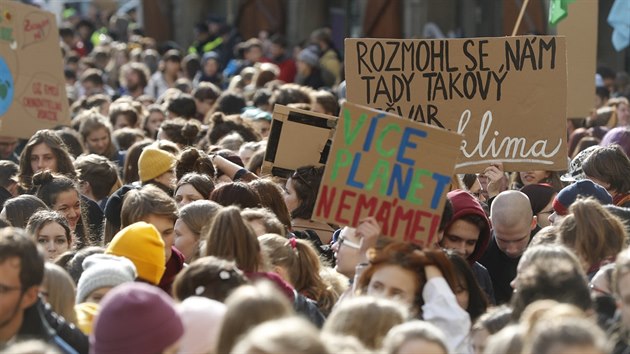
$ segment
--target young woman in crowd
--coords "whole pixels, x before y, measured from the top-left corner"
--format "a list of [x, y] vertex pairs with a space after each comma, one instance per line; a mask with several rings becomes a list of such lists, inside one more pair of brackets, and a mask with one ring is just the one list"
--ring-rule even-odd
[[44, 301], [49, 304], [54, 312], [68, 321], [73, 324], [77, 325], [77, 317], [74, 309], [76, 289], [73, 280], [63, 268], [50, 262], [46, 262], [44, 270], [44, 280], [40, 289], [40, 293]]
[[[77, 175], [71, 158], [64, 143], [50, 130], [40, 130], [32, 136], [27, 143], [20, 157], [20, 172], [18, 176], [21, 185], [24, 190], [37, 194], [33, 185], [33, 176], [35, 173], [47, 170], [53, 173], [60, 174], [72, 180], [76, 180]], [[100, 227], [103, 221], [103, 214], [97, 203], [79, 194], [86, 216], [84, 223], [82, 222], [79, 233], [83, 232], [81, 237], [88, 236], [88, 230], [92, 235], [91, 237], [96, 238], [100, 236]], [[39, 197], [45, 202], [45, 198]], [[84, 228], [86, 232], [80, 231]]]
[[449, 350], [446, 344], [447, 340], [445, 334], [436, 327], [427, 322], [414, 320], [393, 327], [387, 334], [383, 341], [383, 354], [421, 353], [448, 354]]
[[280, 222], [282, 223], [287, 230], [291, 230], [291, 217], [287, 207], [283, 200], [282, 188], [278, 184], [267, 178], [259, 178], [248, 183], [258, 194], [260, 198], [262, 206], [272, 211]]
[[76, 304], [87, 302], [98, 304], [109, 291], [113, 288], [124, 283], [136, 281], [137, 273], [134, 263], [125, 257], [120, 257], [109, 254], [95, 254], [86, 257], [82, 264], [84, 270], [77, 283], [77, 289]]
[[247, 331], [264, 322], [272, 320], [292, 316], [294, 312], [288, 300], [271, 284], [267, 282], [263, 282], [255, 285], [248, 285], [242, 286], [226, 299], [227, 311], [224, 318], [222, 328], [217, 347], [216, 353], [229, 353], [238, 341], [239, 337], [247, 333]]
[[557, 193], [551, 185], [547, 184], [542, 184], [530, 184], [521, 188], [521, 191], [528, 196], [532, 209], [533, 213], [536, 217], [538, 226], [542, 228], [550, 225], [549, 216], [554, 212], [553, 203], [555, 197]]
[[175, 195], [174, 193], [175, 200], [180, 208], [195, 201], [202, 200], [209, 200], [210, 196], [214, 189], [214, 184], [211, 178], [206, 175], [195, 173], [188, 173], [179, 180], [175, 188]]
[[600, 203], [593, 199], [578, 200], [571, 205], [569, 214], [562, 221], [558, 229], [559, 233], [559, 242], [573, 251], [579, 258], [583, 269], [590, 280], [603, 265], [614, 262], [615, 257], [623, 248], [627, 244], [625, 230], [622, 222], [603, 207]]
[[182, 151], [178, 158], [178, 160], [175, 169], [178, 180], [188, 173], [196, 173], [204, 175], [213, 180], [216, 174], [215, 168], [212, 161], [211, 157], [202, 150], [193, 147], [189, 147]]
[[47, 261], [52, 262], [62, 254], [70, 249], [74, 248], [73, 239], [70, 227], [66, 218], [61, 214], [55, 211], [41, 210], [34, 213], [30, 218], [26, 226], [26, 230], [31, 234], [35, 242], [41, 245], [46, 253]]
[[197, 137], [201, 129], [201, 126], [197, 120], [186, 120], [182, 118], [175, 118], [163, 122], [160, 127], [157, 136], [157, 140], [167, 140], [176, 144], [180, 149], [184, 149], [185, 147], [192, 146], [197, 142]]
[[152, 139], [156, 139], [160, 126], [164, 122], [166, 118], [166, 114], [164, 110], [160, 106], [156, 105], [150, 105], [147, 109], [148, 115], [144, 122], [143, 128], [146, 136]]
[[236, 267], [234, 262], [212, 256], [208, 256], [199, 258], [191, 263], [178, 274], [173, 285], [173, 295], [175, 299], [181, 302], [192, 296], [202, 296], [223, 303], [230, 294], [241, 285], [248, 284], [249, 281], [242, 271]]
[[180, 207], [179, 212], [179, 217], [175, 223], [174, 229], [175, 231], [175, 247], [184, 255], [186, 263], [190, 263], [200, 257], [201, 249], [201, 233], [203, 228], [207, 225], [211, 225], [214, 217], [222, 207], [218, 204], [208, 200], [197, 200]]
[[79, 129], [84, 145], [89, 153], [91, 153], [104, 156], [112, 161], [119, 161], [118, 149], [115, 145], [112, 138], [112, 128], [106, 117], [105, 117], [94, 111], [90, 110], [82, 113], [77, 119], [81, 121]]
[[[291, 215], [292, 221], [292, 229], [296, 233], [316, 234], [322, 244], [327, 244], [331, 241], [334, 230], [329, 224], [311, 220], [314, 209], [318, 191], [324, 169], [321, 167], [306, 166], [297, 169], [286, 182], [284, 189], [284, 201]], [[309, 236], [297, 235], [300, 238], [312, 239]]]
[[548, 184], [552, 186], [555, 192], [559, 192], [563, 187], [563, 185], [560, 179], [560, 174], [556, 171], [536, 170], [531, 171], [519, 172], [513, 174], [513, 189], [519, 189], [525, 186], [533, 184], [544, 183]]
[[14, 227], [25, 228], [30, 217], [38, 210], [48, 210], [48, 206], [40, 199], [35, 196], [27, 194], [25, 194], [10, 199], [6, 201], [2, 210], [0, 213], [0, 219], [3, 219], [7, 221]]
[[259, 195], [251, 186], [246, 183], [238, 181], [240, 182], [229, 182], [220, 184], [214, 189], [210, 195], [210, 200], [214, 201], [223, 206], [229, 206], [233, 205], [242, 208], [240, 209], [251, 208], [256, 208], [261, 206], [261, 201]]
[[336, 307], [327, 320], [323, 328], [323, 333], [329, 333], [345, 335], [349, 335], [355, 337], [367, 348], [373, 350], [379, 349], [382, 345], [382, 341], [390, 329], [397, 325], [404, 323], [409, 318], [409, 313], [407, 309], [399, 303], [392, 300], [372, 297], [359, 297], [348, 300]]
[[382, 247], [371, 249], [369, 256], [369, 264], [366, 268], [357, 270], [361, 275], [355, 287], [360, 293], [372, 296], [392, 298], [407, 306], [412, 314], [417, 317], [434, 324], [444, 331], [449, 334], [448, 346], [451, 351], [461, 351], [468, 346], [467, 338], [471, 325], [469, 314], [458, 304], [453, 289], [457, 283], [455, 272], [451, 263], [442, 251], [424, 250], [416, 244], [397, 242], [392, 242]]
[[262, 256], [260, 252], [260, 246], [254, 232], [244, 221], [240, 215], [239, 207], [229, 206], [221, 209], [215, 216], [209, 228], [204, 232], [203, 237], [206, 243], [204, 253], [207, 256], [214, 256], [235, 262], [240, 269], [245, 272], [257, 272], [260, 268], [262, 264]]
[[284, 237], [287, 235], [286, 227], [280, 222], [275, 214], [271, 210], [264, 208], [249, 208], [242, 210], [241, 215], [243, 218], [255, 232], [256, 236], [260, 237], [265, 234], [275, 234]]
[[156, 98], [160, 98], [166, 91], [166, 90], [175, 86], [175, 82], [182, 76], [181, 65], [182, 57], [181, 52], [175, 49], [171, 49], [164, 54], [160, 63], [160, 68], [151, 77], [145, 92], [150, 95]]
[[[320, 338], [318, 331], [313, 325], [307, 322], [302, 318], [293, 316], [290, 317], [267, 321], [260, 324], [247, 333], [235, 346], [232, 353], [295, 353], [299, 352], [305, 354], [325, 354], [339, 352], [339, 347], [334, 347], [334, 350], [329, 350], [325, 339]], [[358, 353], [366, 351], [358, 351]], [[299, 333], [299, 336], [294, 334]], [[349, 353], [352, 351], [345, 351]]]
[[32, 179], [34, 174], [41, 171], [48, 170], [64, 175], [70, 178], [76, 178], [76, 173], [71, 158], [62, 140], [51, 130], [39, 130], [28, 140], [20, 157], [20, 168], [18, 176], [22, 188], [27, 191], [31, 190], [33, 186]]
[[124, 98], [120, 98], [111, 104], [109, 114], [109, 120], [114, 130], [116, 130], [127, 127], [132, 128], [141, 128], [142, 116], [138, 110], [141, 107], [134, 106], [134, 102]]
[[617, 206], [626, 207], [630, 207], [630, 179], [627, 177], [630, 176], [630, 160], [621, 147], [617, 143], [607, 147], [594, 150], [583, 162], [582, 168], [587, 178], [600, 185], [606, 189], [613, 198], [613, 204]]
[[[82, 221], [86, 212], [80, 198], [79, 190], [77, 184], [71, 179], [62, 175], [53, 174], [48, 171], [44, 171], [36, 174], [33, 178], [33, 183], [36, 188], [35, 195], [39, 198], [51, 209], [59, 212], [65, 217], [72, 232], [76, 240], [76, 248], [82, 248], [91, 244], [90, 235], [86, 226]], [[98, 236], [91, 236], [94, 239]]]
[[456, 286], [454, 290], [457, 301], [461, 308], [467, 311], [473, 324], [483, 313], [485, 313], [488, 307], [488, 301], [486, 295], [480, 287], [467, 261], [453, 251], [449, 250], [446, 253], [453, 266], [456, 276]]
[[270, 234], [259, 237], [259, 241], [266, 257], [270, 262], [274, 272], [278, 274], [299, 292], [305, 296], [316, 301], [320, 309], [325, 316], [329, 314], [337, 300], [337, 297], [328, 284], [321, 278], [320, 273], [322, 265], [317, 252], [309, 242], [309, 241], [292, 238], [287, 239], [278, 235]]

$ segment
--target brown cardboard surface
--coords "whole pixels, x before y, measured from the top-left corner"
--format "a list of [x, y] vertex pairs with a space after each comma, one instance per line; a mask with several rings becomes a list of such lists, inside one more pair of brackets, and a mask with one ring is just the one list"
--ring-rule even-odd
[[366, 107], [347, 102], [342, 107], [321, 184], [313, 216], [315, 219], [341, 225], [356, 227], [363, 217], [374, 216], [382, 227], [382, 234], [399, 240], [424, 244], [434, 243], [444, 205], [446, 194], [462, 140], [461, 135]]
[[42, 11], [37, 8], [12, 1], [0, 1], [0, 135], [24, 138], [28, 138], [40, 129], [51, 128], [58, 125], [70, 125], [70, 120], [61, 52], [56, 21], [52, 13]]
[[262, 175], [275, 175], [288, 178], [291, 172], [300, 167], [309, 165], [322, 166], [321, 159], [322, 153], [336, 123], [336, 117], [275, 104], [269, 139], [262, 167]]
[[345, 39], [345, 68], [348, 101], [386, 111], [421, 122], [448, 129], [465, 135], [456, 167], [458, 173], [480, 172], [491, 163], [503, 162], [506, 171], [541, 170], [563, 170], [567, 168], [566, 125], [566, 54], [564, 37], [550, 36], [519, 36], [515, 37], [425, 40], [373, 39]]
[[567, 118], [588, 117], [594, 107], [597, 46], [597, 31], [598, 9], [597, 1], [589, 0], [577, 0], [570, 4], [568, 16], [557, 25], [557, 34], [566, 36], [567, 60]]

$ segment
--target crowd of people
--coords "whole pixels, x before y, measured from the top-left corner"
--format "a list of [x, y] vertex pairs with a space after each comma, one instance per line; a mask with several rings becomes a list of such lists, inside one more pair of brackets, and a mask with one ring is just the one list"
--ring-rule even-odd
[[213, 18], [195, 27], [196, 39], [191, 48], [179, 48], [176, 43], [158, 44], [135, 27], [131, 16], [80, 19], [70, 11], [60, 32], [72, 126], [38, 130], [28, 140], [0, 136], [0, 349], [8, 353], [476, 353], [630, 353], [630, 123], [628, 75], [601, 68], [597, 76], [597, 103], [590, 117], [568, 121], [570, 170], [506, 172], [501, 164], [488, 165], [482, 173], [453, 176], [435, 245], [422, 246], [379, 237], [381, 229], [375, 215], [364, 218], [355, 228], [311, 220], [324, 166], [302, 166], [283, 178], [261, 172], [275, 104], [337, 116], [345, 94], [341, 57], [332, 44], [330, 29], [320, 29], [293, 52], [279, 33], [241, 40], [230, 27]]

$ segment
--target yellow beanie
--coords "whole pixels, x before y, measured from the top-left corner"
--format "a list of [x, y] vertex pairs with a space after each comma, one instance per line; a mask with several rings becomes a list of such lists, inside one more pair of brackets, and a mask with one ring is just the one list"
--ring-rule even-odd
[[156, 178], [172, 169], [176, 161], [176, 157], [166, 151], [153, 147], [147, 147], [143, 149], [138, 161], [138, 170], [140, 181], [145, 182]]
[[87, 335], [91, 335], [94, 320], [98, 313], [99, 305], [95, 303], [86, 302], [75, 305], [74, 309], [76, 314], [77, 320], [77, 325], [82, 332]]
[[159, 284], [165, 270], [165, 245], [158, 230], [151, 224], [144, 222], [137, 222], [124, 228], [116, 234], [108, 246], [105, 253], [125, 257], [132, 261], [136, 267], [137, 271], [138, 277], [155, 285]]

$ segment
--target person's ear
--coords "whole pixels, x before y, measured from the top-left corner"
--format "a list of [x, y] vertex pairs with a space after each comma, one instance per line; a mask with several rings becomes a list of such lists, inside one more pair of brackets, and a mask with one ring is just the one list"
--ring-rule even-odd
[[29, 289], [25, 290], [23, 295], [22, 298], [20, 306], [22, 310], [24, 310], [32, 306], [37, 301], [39, 294], [39, 286], [31, 286]]
[[80, 190], [81, 194], [86, 195], [87, 195], [91, 194], [92, 189], [90, 183], [87, 181], [81, 181], [79, 185]]
[[534, 230], [536, 228], [537, 224], [537, 217], [534, 215], [532, 218], [531, 224], [530, 226], [530, 230]]

